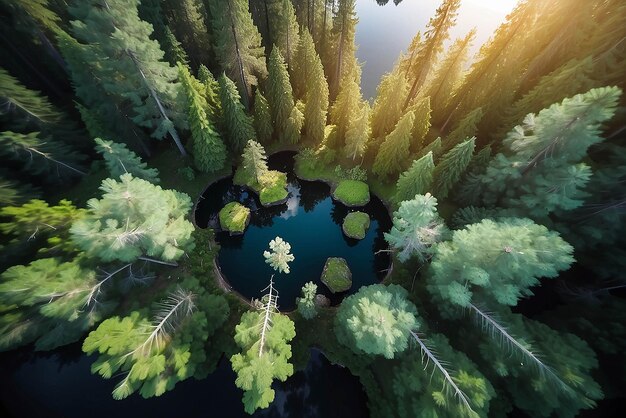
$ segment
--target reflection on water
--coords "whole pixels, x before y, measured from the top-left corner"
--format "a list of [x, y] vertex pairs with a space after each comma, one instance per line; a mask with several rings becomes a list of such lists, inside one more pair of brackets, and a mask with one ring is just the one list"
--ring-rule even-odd
[[[330, 297], [331, 303], [337, 304], [344, 296], [355, 292], [362, 286], [379, 282], [385, 275], [390, 262], [388, 252], [375, 253], [387, 247], [382, 234], [391, 228], [391, 220], [382, 202], [374, 196], [368, 205], [358, 209], [369, 214], [372, 221], [364, 240], [355, 240], [344, 236], [341, 226], [345, 217], [352, 209], [332, 200], [329, 186], [321, 182], [300, 181], [293, 173], [293, 152], [281, 152], [269, 158], [269, 168], [287, 172], [289, 197], [286, 203], [268, 208], [262, 207], [256, 198], [239, 186], [233, 185], [231, 179], [225, 179], [209, 187], [203, 195], [204, 199], [198, 205], [196, 212], [196, 223], [201, 227], [219, 227], [217, 216], [223, 206], [232, 201], [238, 201], [251, 208], [250, 224], [243, 235], [232, 236], [224, 232], [217, 233], [216, 238], [221, 246], [218, 261], [221, 271], [232, 287], [247, 298], [260, 298], [270, 276], [275, 274], [275, 285], [279, 295], [279, 305], [282, 310], [292, 310], [303, 285], [310, 280], [318, 284], [318, 292]], [[327, 257], [340, 257], [345, 258], [352, 273], [353, 285], [349, 291], [334, 295], [319, 280]], [[262, 254], [268, 247], [269, 242], [278, 235], [290, 243], [295, 259], [290, 265], [290, 274], [276, 274], [266, 262]]]
[[[0, 354], [0, 416], [10, 418], [29, 418], [33, 417], [58, 418], [131, 418], [141, 417], [160, 418], [173, 418], [177, 417], [194, 418], [216, 417], [241, 418], [251, 416], [244, 412], [241, 400], [243, 392], [234, 385], [235, 376], [227, 360], [222, 360], [216, 371], [203, 380], [189, 379], [176, 385], [175, 389], [159, 397], [144, 399], [135, 394], [121, 401], [114, 401], [110, 394], [119, 379], [105, 380], [89, 372], [95, 356], [86, 356], [80, 350], [80, 343], [49, 352], [35, 352], [23, 350]], [[310, 360], [305, 370], [296, 373], [285, 382], [275, 382], [276, 400], [268, 409], [257, 411], [252, 417], [279, 418], [368, 418], [366, 403], [367, 399], [357, 378], [353, 376], [344, 368], [334, 366], [318, 351], [312, 350]], [[342, 390], [328, 390], [334, 387]]]

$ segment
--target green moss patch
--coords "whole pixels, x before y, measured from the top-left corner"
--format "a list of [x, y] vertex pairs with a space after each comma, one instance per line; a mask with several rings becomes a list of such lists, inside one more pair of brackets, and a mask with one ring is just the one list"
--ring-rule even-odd
[[287, 184], [287, 178], [286, 174], [275, 170], [271, 170], [265, 173], [259, 180], [258, 182], [256, 178], [250, 178], [245, 175], [243, 170], [238, 169], [233, 179], [233, 183], [237, 185], [247, 186], [258, 194], [262, 205], [265, 206], [269, 206], [283, 201], [288, 197], [288, 192], [286, 188]]
[[369, 186], [364, 182], [353, 180], [342, 180], [333, 192], [333, 198], [350, 207], [363, 206], [367, 204], [370, 199]]
[[242, 234], [247, 226], [250, 218], [250, 209], [237, 202], [231, 202], [224, 206], [219, 213], [219, 218], [220, 224], [223, 230], [228, 231], [232, 234]]
[[333, 293], [342, 292], [348, 290], [352, 285], [352, 275], [345, 259], [341, 258], [329, 257], [326, 262], [322, 273], [321, 280], [330, 290]]
[[345, 235], [351, 238], [360, 240], [364, 238], [370, 225], [370, 218], [368, 214], [361, 212], [350, 212], [345, 218], [343, 222], [342, 229]]

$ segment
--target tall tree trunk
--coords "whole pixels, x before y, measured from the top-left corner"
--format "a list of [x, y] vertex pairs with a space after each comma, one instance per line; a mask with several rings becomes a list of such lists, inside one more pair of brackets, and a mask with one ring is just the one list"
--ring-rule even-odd
[[237, 59], [242, 87], [244, 91], [243, 93], [244, 103], [247, 111], [250, 107], [249, 103], [250, 101], [250, 95], [248, 91], [243, 64], [241, 56], [237, 34], [232, 13], [231, 0], [227, 0], [228, 2], [229, 14], [231, 25], [231, 29], [235, 44]]

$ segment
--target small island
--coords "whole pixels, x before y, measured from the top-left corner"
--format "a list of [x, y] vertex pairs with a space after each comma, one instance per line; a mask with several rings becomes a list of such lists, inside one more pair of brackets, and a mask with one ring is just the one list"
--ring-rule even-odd
[[369, 202], [370, 198], [369, 186], [364, 182], [355, 180], [342, 180], [337, 186], [333, 192], [332, 197], [346, 206], [351, 207], [357, 207], [366, 205]]
[[250, 220], [250, 209], [237, 202], [230, 202], [221, 209], [219, 213], [219, 219], [221, 228], [225, 231], [229, 231], [231, 235], [243, 234]]
[[368, 214], [363, 212], [358, 211], [349, 213], [345, 218], [342, 225], [342, 229], [345, 235], [351, 238], [355, 239], [360, 240], [364, 238], [369, 228], [370, 224], [370, 218]]
[[331, 257], [326, 260], [322, 274], [321, 280], [329, 289], [332, 293], [336, 293], [346, 291], [350, 289], [352, 285], [352, 274], [347, 264], [346, 260], [342, 258]]

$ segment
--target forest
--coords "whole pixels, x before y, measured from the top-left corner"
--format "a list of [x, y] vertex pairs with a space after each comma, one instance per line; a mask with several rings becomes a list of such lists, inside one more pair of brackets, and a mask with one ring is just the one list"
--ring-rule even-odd
[[[107, 382], [106, 396], [122, 411], [135, 398], [139, 407], [157, 396], [172, 402], [194, 382], [221, 378], [216, 387], [235, 386], [239, 409], [255, 416], [350, 417], [619, 417], [625, 410], [626, 359], [626, 225], [626, 2], [619, 0], [519, 0], [485, 44], [476, 44], [477, 27], [457, 38], [452, 37], [464, 0], [441, 0], [423, 28], [412, 27], [412, 40], [382, 77], [371, 100], [362, 93], [362, 72], [368, 64], [357, 59], [357, 2], [395, 9], [417, 0], [0, 0], [0, 368], [10, 387], [9, 371], [41, 352], [52, 356], [76, 346], [91, 375]], [[331, 367], [342, 366], [365, 395], [359, 407], [334, 405], [324, 414], [309, 400], [286, 398], [278, 390], [304, 377], [318, 351]], [[150, 416], [239, 416], [234, 407], [209, 403], [201, 415], [183, 413]], [[9, 405], [9, 391], [0, 400], [0, 416], [37, 416]], [[308, 413], [275, 412], [297, 402], [308, 404]], [[40, 383], [33, 379], [15, 391], [22, 400]], [[72, 416], [70, 402], [59, 416]]]

